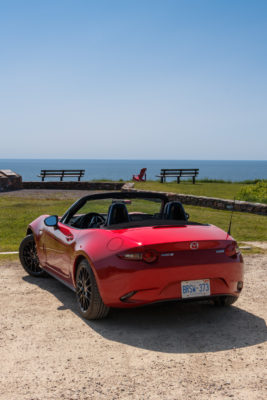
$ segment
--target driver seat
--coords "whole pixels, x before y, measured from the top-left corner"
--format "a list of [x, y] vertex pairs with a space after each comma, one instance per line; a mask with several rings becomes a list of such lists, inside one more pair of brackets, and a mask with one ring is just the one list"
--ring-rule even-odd
[[130, 221], [127, 208], [125, 204], [123, 203], [115, 203], [111, 204], [108, 211], [107, 220], [107, 225], [111, 225], [115, 224], [126, 223]]

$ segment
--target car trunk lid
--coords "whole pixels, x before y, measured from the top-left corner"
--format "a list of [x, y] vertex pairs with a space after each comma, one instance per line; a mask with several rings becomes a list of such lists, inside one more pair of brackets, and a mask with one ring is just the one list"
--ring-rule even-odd
[[164, 226], [133, 228], [121, 231], [114, 231], [115, 234], [121, 233], [124, 239], [134, 242], [139, 246], [152, 246], [156, 245], [158, 248], [182, 250], [186, 249], [191, 242], [199, 242], [199, 249], [215, 248], [221, 246], [221, 241], [226, 241], [233, 240], [232, 237], [222, 230], [212, 225], [183, 225], [181, 226]]

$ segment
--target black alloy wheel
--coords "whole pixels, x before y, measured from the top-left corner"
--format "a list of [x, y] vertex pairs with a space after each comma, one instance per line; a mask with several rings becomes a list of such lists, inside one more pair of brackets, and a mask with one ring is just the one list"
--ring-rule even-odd
[[101, 319], [107, 316], [109, 309], [103, 302], [98, 289], [94, 274], [87, 260], [83, 259], [78, 266], [76, 276], [76, 295], [80, 313], [84, 318], [89, 319]]
[[31, 233], [23, 239], [20, 245], [19, 251], [19, 255], [20, 261], [23, 267], [27, 273], [35, 277], [47, 276], [44, 270], [40, 267], [39, 259], [37, 253], [34, 237]]
[[89, 308], [92, 295], [92, 286], [88, 270], [85, 268], [81, 268], [79, 272], [79, 275], [77, 281], [77, 296], [80, 307], [82, 312], [85, 313], [88, 309]]

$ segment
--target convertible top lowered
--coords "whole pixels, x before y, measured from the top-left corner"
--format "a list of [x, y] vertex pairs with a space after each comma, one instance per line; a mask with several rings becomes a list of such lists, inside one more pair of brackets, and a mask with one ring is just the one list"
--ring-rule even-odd
[[228, 233], [212, 225], [188, 221], [189, 216], [180, 202], [170, 201], [166, 195], [159, 193], [141, 192], [109, 192], [84, 196], [73, 204], [61, 217], [43, 215], [28, 225], [27, 234], [20, 245], [20, 257], [22, 265], [27, 272], [34, 276], [43, 276], [48, 273], [76, 291], [79, 310], [84, 317], [90, 319], [102, 318], [106, 316], [110, 307], [132, 307], [162, 301], [195, 299], [212, 301], [218, 305], [229, 305], [236, 301], [243, 287], [243, 259], [235, 241]]

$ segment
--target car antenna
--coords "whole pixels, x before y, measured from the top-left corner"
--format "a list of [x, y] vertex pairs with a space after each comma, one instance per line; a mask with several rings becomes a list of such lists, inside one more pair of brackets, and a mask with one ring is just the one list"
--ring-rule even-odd
[[232, 210], [230, 218], [229, 226], [228, 228], [227, 235], [231, 235], [231, 230], [232, 220], [234, 209], [235, 203], [235, 199], [234, 197], [234, 201], [232, 205], [229, 205], [226, 207], [230, 210]]

